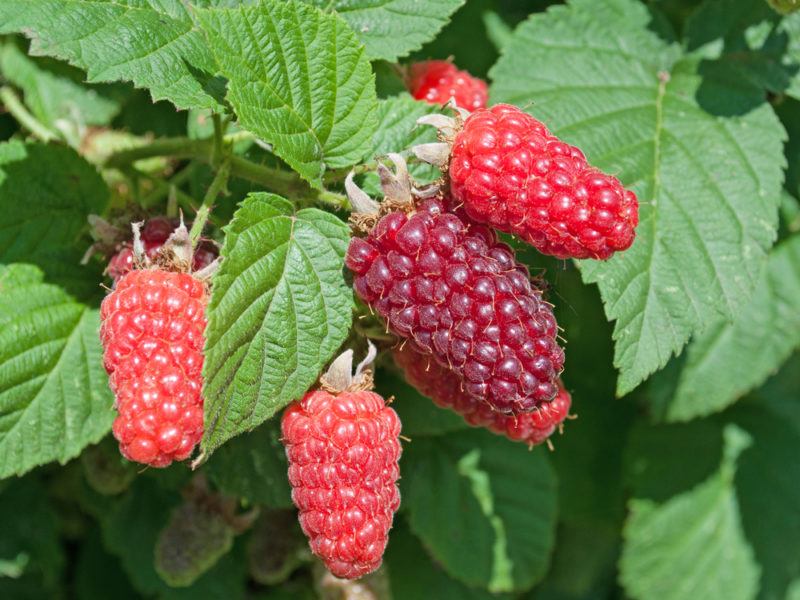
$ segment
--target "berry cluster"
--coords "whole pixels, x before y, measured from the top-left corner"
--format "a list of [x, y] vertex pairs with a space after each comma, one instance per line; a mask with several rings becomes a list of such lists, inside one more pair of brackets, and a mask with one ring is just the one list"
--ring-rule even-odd
[[486, 227], [467, 222], [455, 214], [446, 212], [441, 201], [425, 200], [410, 214], [396, 210], [382, 217], [366, 239], [354, 238], [348, 250], [346, 264], [354, 274], [354, 287], [358, 295], [384, 319], [392, 332], [410, 341], [419, 352], [433, 356], [438, 363], [451, 370], [462, 380], [465, 393], [502, 413], [530, 412], [538, 404], [552, 400], [557, 392], [556, 380], [563, 366], [564, 354], [556, 341], [557, 327], [551, 308], [542, 298], [541, 291], [532, 285], [527, 270], [516, 262], [512, 248], [497, 241], [494, 233]]
[[104, 300], [101, 307], [101, 339], [104, 351], [104, 365], [108, 373], [118, 415], [113, 424], [113, 433], [119, 442], [122, 454], [130, 460], [156, 467], [166, 467], [172, 462], [187, 459], [203, 434], [202, 368], [207, 294], [206, 284], [189, 274], [153, 268], [130, 271], [119, 280], [115, 288]]
[[[167, 241], [170, 236], [179, 224], [178, 220], [164, 217], [155, 217], [147, 221], [141, 229], [140, 238], [147, 258], [154, 259], [160, 249]], [[124, 242], [116, 254], [110, 259], [106, 271], [115, 283], [123, 276], [134, 269], [135, 265], [133, 248], [131, 242]], [[217, 248], [211, 242], [201, 241], [194, 250], [192, 270], [198, 271], [212, 263], [218, 256]]]
[[423, 100], [429, 103], [443, 105], [453, 99], [458, 106], [471, 110], [475, 110], [486, 107], [488, 92], [487, 84], [480, 79], [474, 77], [465, 71], [460, 70], [449, 61], [431, 60], [412, 64], [409, 70], [408, 84], [409, 90], [416, 99]]
[[413, 349], [409, 343], [393, 350], [394, 361], [403, 371], [406, 380], [422, 394], [428, 397], [439, 407], [449, 409], [460, 415], [470, 425], [476, 427], [484, 427], [497, 434], [505, 436], [513, 441], [520, 441], [532, 446], [544, 443], [568, 416], [571, 403], [571, 397], [559, 380], [559, 391], [552, 401], [538, 405], [533, 411], [516, 415], [506, 415], [492, 410], [488, 404], [479, 401], [463, 392], [460, 379], [451, 371], [441, 366]]

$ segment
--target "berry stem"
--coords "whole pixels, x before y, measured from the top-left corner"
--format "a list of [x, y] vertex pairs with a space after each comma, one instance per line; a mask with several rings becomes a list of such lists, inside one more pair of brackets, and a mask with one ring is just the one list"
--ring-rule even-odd
[[211, 205], [216, 199], [225, 189], [231, 172], [230, 165], [230, 160], [224, 159], [221, 165], [208, 189], [201, 205], [196, 213], [189, 236], [192, 249], [196, 247], [209, 216]]
[[[271, 191], [295, 201], [320, 202], [336, 209], [349, 209], [349, 203], [345, 195], [333, 191], [313, 189], [297, 175], [288, 171], [259, 164], [239, 156], [230, 156], [230, 175], [256, 183]], [[195, 159], [213, 165], [214, 161], [214, 139], [196, 140], [184, 137], [158, 139], [146, 145], [117, 152], [111, 155], [103, 166], [107, 168], [122, 168], [138, 160], [158, 156], [169, 156], [174, 158]], [[224, 135], [223, 140], [226, 144], [237, 138]]]
[[8, 111], [23, 127], [31, 132], [36, 137], [46, 143], [57, 139], [59, 137], [43, 124], [36, 119], [26, 108], [20, 99], [11, 87], [3, 86], [0, 89], [0, 101]]

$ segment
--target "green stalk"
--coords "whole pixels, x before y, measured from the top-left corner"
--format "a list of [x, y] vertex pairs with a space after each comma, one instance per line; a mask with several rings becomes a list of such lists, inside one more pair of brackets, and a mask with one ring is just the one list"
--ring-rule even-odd
[[211, 204], [215, 201], [218, 196], [226, 187], [231, 172], [229, 160], [224, 160], [211, 183], [204, 197], [202, 204], [197, 211], [189, 235], [192, 248], [196, 247], [209, 216]]
[[23, 104], [13, 89], [7, 86], [2, 86], [0, 89], [0, 100], [12, 116], [26, 129], [42, 141], [46, 143], [58, 139], [58, 136], [33, 116]]

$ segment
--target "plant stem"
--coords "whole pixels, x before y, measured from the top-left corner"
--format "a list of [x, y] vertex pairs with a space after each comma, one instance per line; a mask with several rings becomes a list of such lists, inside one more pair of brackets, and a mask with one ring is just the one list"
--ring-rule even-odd
[[[347, 209], [350, 205], [345, 195], [336, 192], [312, 189], [307, 183], [291, 172], [256, 163], [239, 156], [230, 156], [229, 161], [230, 175], [259, 184], [271, 191], [296, 200], [313, 202], [318, 201], [338, 209]], [[147, 145], [118, 152], [109, 157], [104, 166], [111, 168], [122, 168], [126, 165], [141, 159], [157, 156], [171, 156], [177, 158], [190, 158], [200, 160], [215, 167], [214, 140], [197, 140], [181, 137], [157, 140]]]
[[221, 165], [210, 185], [203, 200], [202, 204], [197, 211], [195, 216], [189, 236], [193, 249], [197, 244], [208, 219], [211, 205], [217, 197], [226, 187], [231, 171], [229, 160], [224, 160]]
[[211, 165], [214, 167], [223, 155], [224, 137], [224, 131], [225, 127], [219, 114], [215, 113], [212, 116], [214, 135], [213, 139], [214, 141], [213, 149], [211, 159]]
[[8, 111], [23, 127], [31, 132], [36, 137], [46, 143], [54, 140], [59, 137], [43, 124], [36, 119], [25, 107], [13, 89], [7, 86], [2, 86], [0, 89], [0, 99]]

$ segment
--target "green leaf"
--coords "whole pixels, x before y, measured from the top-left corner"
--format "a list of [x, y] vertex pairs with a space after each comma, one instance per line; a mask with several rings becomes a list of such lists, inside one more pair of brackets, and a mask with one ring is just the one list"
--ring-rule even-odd
[[211, 92], [213, 87], [210, 75], [216, 68], [201, 33], [195, 29], [187, 8], [178, 0], [3, 0], [0, 4], [0, 33], [24, 32], [31, 40], [31, 54], [57, 57], [87, 71], [89, 82], [131, 81], [138, 87], [149, 88], [154, 101], [167, 99], [180, 108], [222, 108]]
[[284, 448], [280, 441], [280, 424], [276, 419], [262, 425], [252, 432], [236, 437], [217, 451], [209, 461], [205, 468], [210, 480], [224, 493], [241, 499], [253, 504], [260, 504], [276, 508], [292, 506], [287, 474], [288, 468]]
[[226, 229], [222, 266], [215, 278], [209, 308], [204, 371], [205, 381], [205, 432], [201, 447], [207, 456], [229, 438], [254, 428], [294, 399], [301, 397], [313, 383], [347, 336], [352, 321], [352, 294], [343, 277], [343, 259], [349, 239], [348, 226], [333, 215], [316, 209], [303, 209], [294, 214], [291, 203], [275, 195], [259, 193], [250, 195], [243, 203]]
[[678, 373], [667, 371], [663, 375], [675, 389], [667, 405], [661, 408], [667, 421], [684, 421], [721, 410], [766, 380], [800, 345], [800, 236], [794, 236], [773, 250], [750, 301], [733, 322], [719, 319], [709, 325], [707, 329], [696, 337], [688, 347]]
[[0, 595], [4, 598], [34, 599], [55, 596], [58, 589], [65, 563], [64, 549], [59, 538], [58, 521], [47, 496], [47, 490], [38, 479], [28, 478], [16, 481], [0, 493], [0, 512], [3, 516], [2, 534], [0, 538], [0, 560], [3, 564], [3, 571], [0, 575]]
[[497, 600], [498, 596], [482, 590], [471, 588], [450, 577], [434, 562], [411, 532], [405, 522], [398, 517], [392, 530], [385, 558], [393, 597], [398, 599], [415, 598], [434, 598], [438, 600]]
[[88, 214], [103, 212], [108, 200], [108, 189], [96, 170], [71, 149], [61, 146], [49, 146], [12, 141], [0, 144], [0, 254], [0, 261], [7, 263], [16, 261], [29, 263], [32, 256], [74, 245], [80, 232], [86, 228]]
[[75, 568], [75, 595], [82, 600], [107, 600], [110, 596], [117, 600], [136, 600], [140, 597], [132, 587], [120, 565], [118, 558], [108, 553], [103, 547], [102, 540], [96, 528], [91, 532], [81, 545]]
[[[737, 429], [746, 431], [752, 442], [741, 454], [736, 463], [734, 489], [741, 530], [753, 551], [761, 573], [759, 599], [785, 598], [787, 587], [800, 576], [800, 522], [797, 518], [797, 507], [800, 502], [800, 488], [795, 484], [800, 476], [800, 462], [786, 459], [800, 444], [800, 432], [792, 416], [759, 398], [747, 400], [720, 415], [679, 425], [640, 426], [629, 444], [629, 485], [636, 502], [655, 503], [659, 508], [684, 498], [722, 478], [726, 487], [730, 485], [731, 446], [724, 443], [727, 430]], [[713, 565], [709, 557], [717, 541], [712, 540], [707, 544], [699, 543], [693, 554], [698, 566], [697, 585], [709, 580], [709, 585], [719, 590], [738, 571], [729, 563]], [[672, 585], [692, 576], [683, 567], [687, 552], [677, 545], [668, 546], [666, 537], [650, 540], [649, 553], [662, 556], [665, 568], [675, 564]], [[788, 371], [787, 405], [797, 402], [796, 371]], [[758, 393], [781, 393], [778, 386], [767, 386]], [[703, 533], [678, 524], [675, 528], [693, 534]], [[741, 547], [738, 543], [725, 551], [733, 555], [739, 553]], [[698, 593], [697, 597], [716, 599], [729, 597]], [[729, 504], [721, 503], [720, 515], [728, 514]], [[714, 534], [710, 526], [704, 531]]]
[[303, 177], [316, 186], [321, 186], [321, 178], [326, 168], [347, 167], [359, 161], [370, 150], [370, 140], [377, 124], [375, 113], [377, 103], [372, 72], [363, 48], [342, 19], [294, 0], [266, 0], [258, 5], [227, 9], [197, 11], [199, 20], [222, 72], [229, 81], [227, 98], [234, 108], [241, 126], [271, 143], [275, 152]]
[[741, 85], [742, 81], [775, 93], [785, 93], [796, 98], [800, 95], [800, 15], [794, 15], [783, 19], [771, 9], [765, 0], [705, 0], [686, 22], [685, 34], [688, 48], [704, 57], [706, 72], [729, 81], [731, 85]]
[[403, 463], [403, 501], [412, 528], [433, 556], [450, 575], [469, 585], [484, 587], [493, 592], [522, 590], [530, 587], [545, 575], [553, 542], [556, 506], [555, 478], [541, 448], [530, 451], [525, 447], [484, 431], [470, 430], [446, 435], [417, 439], [405, 447]]
[[699, 103], [698, 94], [704, 83], [701, 58], [681, 55], [678, 46], [669, 45], [646, 28], [651, 18], [646, 6], [632, 0], [574, 0], [568, 7], [556, 6], [520, 25], [493, 71], [492, 99], [526, 106], [565, 140], [581, 147], [595, 166], [618, 175], [640, 198], [640, 221], [634, 246], [606, 262], [581, 262], [584, 281], [598, 283], [608, 317], [615, 320], [615, 365], [620, 371], [617, 394], [626, 394], [680, 351], [689, 338], [719, 316], [730, 318], [746, 306], [775, 235], [784, 160], [782, 153], [783, 129], [759, 88], [714, 82], [714, 106]]
[[24, 262], [38, 265], [46, 274], [49, 281], [60, 284], [72, 293], [82, 298], [92, 295], [98, 288], [97, 274], [93, 268], [79, 265], [84, 249], [79, 246], [79, 234], [87, 228], [88, 214], [102, 214], [108, 202], [109, 190], [97, 171], [73, 150], [62, 146], [23, 143], [16, 141], [0, 143], [0, 263]]
[[394, 61], [420, 48], [427, 42], [433, 39], [449, 20], [452, 14], [464, 4], [465, 0], [428, 0], [421, 2], [414, 0], [303, 0], [322, 9], [336, 12], [348, 23], [365, 47], [370, 58]]
[[532, 600], [587, 600], [614, 597], [613, 591], [616, 586], [616, 564], [621, 544], [619, 525], [615, 522], [589, 520], [559, 522], [552, 564], [546, 578], [538, 585], [529, 597]]
[[62, 463], [78, 455], [84, 447], [99, 440], [109, 431], [113, 417], [113, 400], [102, 365], [102, 352], [99, 340], [99, 312], [74, 301], [59, 288], [42, 283], [42, 273], [34, 267], [26, 265], [0, 265], [0, 478], [23, 473], [36, 466], [56, 460]]
[[174, 509], [166, 526], [160, 532], [155, 549], [155, 568], [163, 580], [173, 587], [188, 587], [212, 567], [232, 548], [235, 533], [222, 514], [198, 501], [189, 500]]
[[[789, 459], [800, 445], [800, 432], [789, 423], [768, 413], [758, 406], [743, 406], [732, 412], [735, 422], [753, 436], [754, 444], [739, 460], [736, 483], [742, 514], [744, 530], [754, 549], [762, 570], [760, 599], [783, 598], [792, 581], [800, 578], [800, 521], [797, 517], [800, 500], [800, 489], [797, 484], [800, 477], [800, 465], [797, 461]], [[795, 382], [795, 403], [797, 398]]]
[[26, 56], [14, 43], [8, 42], [0, 47], [0, 71], [6, 79], [24, 92], [24, 100], [33, 115], [51, 129], [63, 128], [63, 121], [74, 123], [76, 127], [91, 125], [107, 125], [120, 109], [119, 103], [102, 95], [95, 89], [88, 88], [75, 82], [70, 77], [50, 71]]
[[[430, 127], [421, 127], [416, 124], [417, 119], [425, 115], [437, 112], [441, 112], [441, 108], [421, 101], [414, 100], [409, 94], [403, 94], [378, 101], [377, 117], [379, 125], [372, 139], [372, 150], [369, 158], [381, 157], [391, 152], [400, 153], [417, 144], [436, 141], [435, 131]], [[408, 170], [418, 183], [430, 183], [441, 176], [439, 169], [424, 163], [411, 163]], [[376, 173], [368, 173], [362, 185], [363, 189], [369, 193], [377, 196], [381, 194], [380, 182]]]
[[726, 600], [749, 600], [755, 597], [758, 590], [759, 568], [754, 559], [753, 551], [744, 536], [734, 484], [737, 457], [751, 442], [749, 434], [730, 425], [725, 432], [725, 451], [719, 471], [700, 485], [661, 504], [648, 499], [635, 498], [630, 503], [630, 515], [625, 528], [625, 545], [620, 563], [621, 581], [627, 593], [636, 600], [656, 599], [661, 600], [682, 599], [691, 597]]

